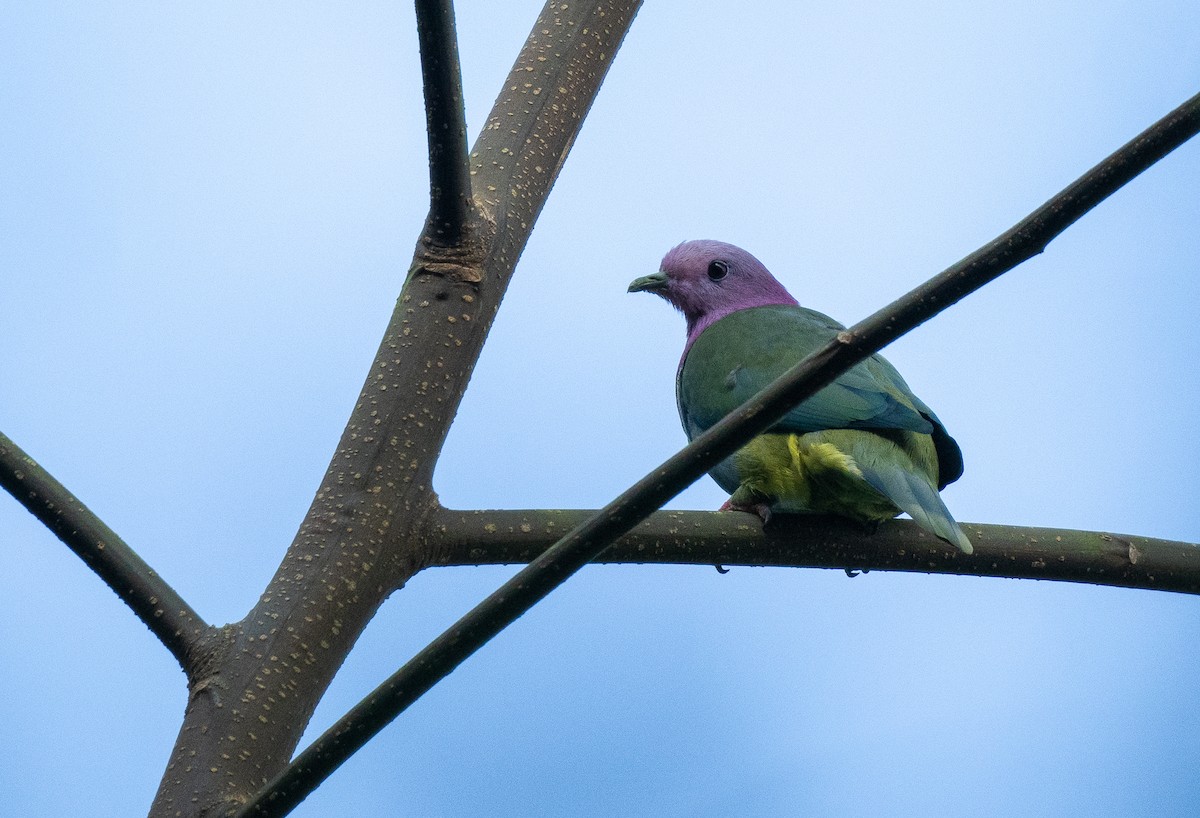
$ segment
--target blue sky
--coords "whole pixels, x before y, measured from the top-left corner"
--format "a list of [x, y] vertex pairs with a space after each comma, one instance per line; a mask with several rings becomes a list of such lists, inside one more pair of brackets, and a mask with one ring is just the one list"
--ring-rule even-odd
[[[0, 427], [89, 504], [213, 623], [240, 619], [274, 570], [322, 475], [399, 290], [426, 208], [426, 162], [413, 15], [409, 5], [44, 3], [0, 7]], [[524, 254], [440, 463], [435, 486], [449, 507], [599, 507], [683, 444], [672, 393], [683, 322], [661, 300], [624, 293], [674, 243], [695, 237], [733, 241], [759, 256], [803, 303], [852, 323], [986, 242], [1200, 87], [1200, 7], [1191, 2], [1042, 3], [787, 4], [649, 3], [633, 26]], [[481, 651], [336, 774], [296, 815], [551, 816], [1195, 815], [1198, 811], [1200, 602], [1183, 596], [1037, 582], [799, 570], [590, 567]], [[1073, 227], [1045, 253], [895, 344], [886, 353], [963, 446], [967, 473], [944, 494], [958, 520], [1105, 530], [1200, 542], [1193, 501], [1200, 479], [1194, 306], [1200, 298], [1200, 143], [1186, 145]], [[84, 566], [13, 501], [0, 499], [0, 737], [8, 747], [0, 785], [12, 814], [122, 816], [145, 813], [180, 721], [186, 690], [171, 657]], [[313, 735], [512, 572], [513, 568], [426, 571], [384, 605], [317, 712]], [[463, 3], [458, 12], [469, 125], [476, 132], [540, 4]], [[672, 505], [714, 510], [724, 494], [705, 477]]]

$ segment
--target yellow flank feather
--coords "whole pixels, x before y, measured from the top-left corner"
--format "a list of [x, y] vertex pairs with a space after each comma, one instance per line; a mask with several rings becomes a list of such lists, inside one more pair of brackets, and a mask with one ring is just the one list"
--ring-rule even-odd
[[865, 435], [873, 448], [884, 447], [888, 455], [908, 458], [901, 448], [891, 441], [878, 435], [854, 430], [826, 430], [807, 434], [771, 433], [758, 436], [735, 454], [734, 460], [741, 484], [730, 500], [735, 504], [747, 506], [766, 503], [779, 512], [838, 514], [871, 526], [900, 514], [900, 509], [886, 497], [866, 482], [855, 457], [875, 453], [863, 445]]

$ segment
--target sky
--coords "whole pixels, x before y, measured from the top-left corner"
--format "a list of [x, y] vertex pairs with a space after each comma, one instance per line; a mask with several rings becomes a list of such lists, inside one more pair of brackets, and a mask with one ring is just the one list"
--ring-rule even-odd
[[[240, 619], [273, 573], [323, 474], [397, 296], [428, 206], [424, 128], [412, 7], [404, 4], [45, 2], [0, 5], [0, 428], [78, 495], [213, 624]], [[678, 241], [703, 237], [734, 242], [756, 254], [802, 303], [852, 324], [988, 241], [1200, 88], [1200, 6], [1189, 0], [1007, 3], [647, 3], [622, 47], [525, 251], [439, 463], [434, 487], [453, 508], [599, 508], [683, 445], [672, 389], [683, 321], [661, 300], [624, 291]], [[587, 568], [479, 652], [350, 761], [293, 814], [300, 816], [1054, 816], [1195, 815], [1200, 813], [1200, 600], [1178, 595], [1047, 582], [790, 569], [626, 566]], [[1199, 543], [1200, 444], [1192, 417], [1200, 383], [1193, 309], [1200, 296], [1200, 142], [1190, 143], [1117, 193], [1035, 258], [889, 347], [886, 354], [962, 445], [967, 471], [943, 496], [959, 521], [1104, 530]], [[87, 568], [10, 498], [0, 498], [0, 791], [13, 815], [144, 815], [181, 721], [185, 680], [170, 655]], [[514, 567], [427, 570], [383, 605], [318, 709], [305, 743], [514, 571]], [[468, 124], [477, 133], [540, 3], [460, 3], [458, 18]], [[725, 495], [705, 477], [670, 506], [715, 510]]]

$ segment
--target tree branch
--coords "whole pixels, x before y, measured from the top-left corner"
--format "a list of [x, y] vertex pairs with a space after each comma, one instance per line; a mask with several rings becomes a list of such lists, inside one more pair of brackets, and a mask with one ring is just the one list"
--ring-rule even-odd
[[[765, 530], [754, 516], [738, 512], [661, 511], [655, 512], [601, 553], [593, 562], [611, 564], [670, 564], [766, 566], [896, 571], [1053, 580], [1186, 593], [1200, 594], [1200, 545], [1135, 536], [1086, 531], [961, 523], [977, 549], [969, 556], [950, 548], [909, 520], [890, 520], [873, 533], [835, 517], [776, 514]], [[438, 566], [526, 563], [541, 553], [562, 535], [596, 513], [583, 510], [550, 510], [456, 511], [442, 508], [431, 520], [431, 543]]]
[[184, 721], [151, 813], [156, 816], [236, 810], [286, 765], [315, 707], [351, 647], [384, 598], [426, 564], [425, 518], [438, 504], [430, 483], [437, 458], [512, 272], [577, 133], [640, 3], [635, 0], [579, 0], [571, 3], [547, 2], [503, 86], [471, 156], [472, 198], [478, 207], [459, 246], [445, 247], [426, 231], [419, 238], [407, 281], [331, 463], [291, 546], [257, 604], [241, 621], [222, 631], [210, 678], [193, 687]]
[[[1000, 237], [916, 289], [842, 333], [832, 343], [803, 360], [752, 399], [698, 437], [600, 511], [589, 516], [427, 646], [300, 754], [237, 815], [278, 816], [285, 815], [345, 760], [400, 713], [478, 649], [630, 529], [757, 434], [763, 432], [792, 407], [822, 388], [851, 366], [1038, 252], [1075, 220], [1200, 129], [1200, 98], [1199, 94], [1147, 130]], [[1127, 552], [1132, 563], [1135, 549]]]
[[[851, 339], [839, 339], [838, 345], [845, 343], [856, 350], [865, 340], [868, 333], [880, 342], [866, 354], [871, 354], [1019, 264], [1042, 252], [1051, 241], [1089, 211], [1169, 153], [1200, 132], [1200, 97], [1198, 93], [1146, 129], [999, 237], [848, 330]], [[812, 357], [834, 355], [834, 343]]]
[[469, 226], [469, 213], [472, 208], [464, 103], [455, 27], [453, 4], [450, 0], [415, 0], [426, 115], [430, 174], [430, 210], [425, 233], [435, 244], [455, 248], [463, 242]]
[[189, 675], [193, 669], [189, 655], [208, 626], [186, 601], [148, 565], [113, 531], [77, 498], [5, 435], [0, 434], [0, 484], [32, 514], [43, 523], [96, 573], [163, 643]]

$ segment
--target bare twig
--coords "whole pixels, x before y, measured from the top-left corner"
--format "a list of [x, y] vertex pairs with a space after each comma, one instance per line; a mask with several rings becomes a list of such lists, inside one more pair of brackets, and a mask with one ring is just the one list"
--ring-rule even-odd
[[430, 210], [426, 232], [431, 240], [442, 246], [457, 247], [463, 241], [468, 225], [468, 215], [472, 205], [468, 159], [464, 102], [455, 29], [453, 3], [449, 0], [416, 0], [415, 4], [426, 113], [430, 175]]
[[[596, 563], [735, 565], [881, 570], [1055, 580], [1153, 590], [1200, 594], [1200, 545], [1137, 536], [1086, 531], [961, 523], [977, 549], [970, 557], [948, 547], [909, 520], [889, 521], [872, 534], [839, 518], [777, 514], [765, 531], [754, 515], [697, 511], [659, 511], [648, 517], [595, 558]], [[463, 511], [440, 509], [431, 520], [431, 538], [437, 566], [527, 563], [567, 532], [596, 513], [587, 510]]]
[[1048, 244], [1068, 227], [1105, 199], [1200, 131], [1200, 94], [1197, 94], [1142, 132], [999, 237], [853, 327], [841, 339], [813, 355], [814, 359], [827, 356], [833, 361], [845, 354], [836, 352], [835, 347], [844, 345], [849, 350], [857, 350], [865, 343], [872, 344], [871, 352], [858, 357], [855, 362], [879, 349], [1024, 261], [1042, 252]]
[[839, 374], [939, 312], [1044, 249], [1050, 241], [1099, 202], [1200, 130], [1200, 98], [1199, 94], [1134, 139], [1003, 235], [911, 292], [842, 333], [833, 342], [797, 364], [774, 383], [697, 438], [601, 510], [587, 518], [427, 646], [321, 736], [260, 792], [239, 815], [279, 816], [285, 814], [345, 760], [399, 714], [480, 647], [639, 522], [797, 404], [836, 378]]
[[5, 435], [0, 434], [0, 484], [68, 546], [117, 594], [163, 643], [186, 671], [191, 671], [188, 655], [207, 625], [189, 605], [114, 532], [77, 498]]

